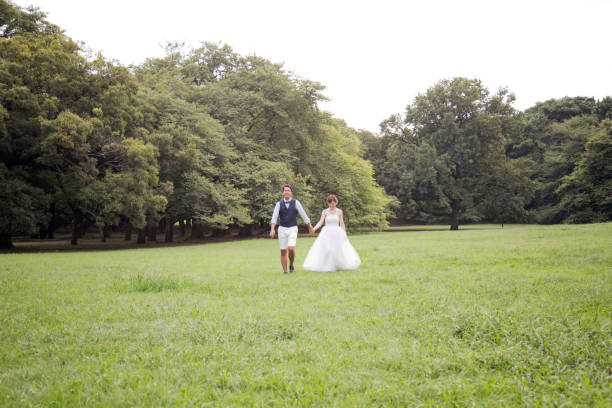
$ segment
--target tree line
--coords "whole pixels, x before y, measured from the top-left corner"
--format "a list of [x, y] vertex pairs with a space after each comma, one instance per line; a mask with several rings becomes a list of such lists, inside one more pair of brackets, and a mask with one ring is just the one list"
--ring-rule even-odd
[[523, 112], [512, 108], [515, 96], [504, 88], [493, 94], [477, 79], [455, 78], [451, 80], [442, 80], [417, 97], [407, 107], [405, 113], [392, 115], [382, 123], [380, 138], [368, 132], [360, 132], [364, 157], [374, 164], [376, 181], [389, 193], [399, 199], [398, 217], [405, 222], [446, 222], [450, 219], [451, 229], [458, 229], [459, 221], [522, 222], [553, 223], [567, 222], [580, 223], [612, 221], [612, 98], [567, 97], [539, 103]]
[[105, 59], [102, 55], [90, 56], [37, 9], [23, 9], [0, 0], [0, 186], [0, 247], [10, 247], [14, 236], [31, 234], [52, 238], [58, 226], [70, 226], [74, 245], [86, 230], [96, 226], [103, 241], [111, 230], [120, 226], [129, 238], [133, 229], [139, 242], [156, 238], [157, 231], [164, 231], [166, 241], [173, 241], [173, 225], [179, 224], [181, 233], [197, 237], [225, 234], [229, 228], [240, 228], [244, 236], [269, 223], [274, 202], [279, 199], [282, 185], [290, 182], [297, 197], [312, 214], [325, 205], [325, 197], [331, 193], [341, 197], [348, 224], [384, 228], [393, 201], [375, 181], [371, 164], [360, 156], [358, 132], [318, 108], [324, 86], [284, 71], [281, 65], [256, 56], [240, 56], [227, 45], [204, 43], [197, 49], [186, 51], [178, 44], [168, 44], [164, 58], [152, 58], [137, 67], [125, 67]]
[[247, 237], [269, 223], [271, 206], [279, 197], [281, 185], [289, 182], [305, 208], [315, 215], [329, 193], [339, 196], [349, 225], [383, 228], [391, 216], [407, 222], [449, 222], [454, 230], [461, 222], [476, 221], [557, 223], [606, 221], [612, 218], [612, 99], [568, 98], [546, 101], [522, 112], [513, 109], [514, 96], [505, 88], [493, 94], [477, 79], [458, 78], [443, 80], [416, 97], [403, 114], [393, 115], [381, 123], [380, 135], [354, 130], [318, 107], [325, 99], [322, 84], [300, 78], [262, 57], [237, 55], [227, 44], [202, 43], [198, 49], [186, 50], [179, 44], [167, 44], [165, 57], [148, 59], [139, 66], [126, 67], [97, 55], [89, 55], [83, 45], [70, 39], [37, 8], [23, 9], [0, 0], [0, 247], [10, 247], [14, 236], [53, 237], [58, 227], [69, 226], [73, 245], [89, 229], [95, 227], [104, 241], [111, 231], [121, 229], [129, 240], [134, 232], [138, 241], [155, 240], [159, 231], [171, 242], [176, 224], [182, 236], [224, 235], [232, 227]]

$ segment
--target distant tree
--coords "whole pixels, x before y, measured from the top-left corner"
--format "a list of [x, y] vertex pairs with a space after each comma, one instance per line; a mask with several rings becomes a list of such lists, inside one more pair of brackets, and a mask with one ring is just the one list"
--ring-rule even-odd
[[529, 177], [533, 164], [529, 159], [512, 159], [506, 158], [495, 164], [484, 178], [484, 189], [486, 193], [483, 200], [479, 205], [479, 211], [486, 220], [502, 224], [502, 229], [504, 224], [524, 222], [528, 220], [528, 213], [524, 206], [533, 197], [535, 186]]
[[[318, 102], [325, 99], [321, 92], [324, 88], [318, 83], [293, 77], [283, 70], [282, 66], [254, 56], [243, 57], [236, 54], [226, 45], [203, 43], [201, 47], [184, 55], [173, 45], [165, 59], [149, 60], [136, 71], [142, 87], [141, 93], [146, 101], [149, 138], [160, 151], [160, 178], [173, 182], [175, 188], [166, 212], [176, 219], [192, 219], [203, 228], [217, 231], [238, 225], [246, 234], [270, 222], [270, 205], [280, 197], [279, 188], [288, 181], [292, 184], [303, 205], [308, 208], [315, 199], [322, 203], [328, 193], [345, 194], [340, 198], [357, 204], [347, 211], [347, 221], [351, 216], [353, 224], [386, 226], [388, 196], [377, 186], [368, 163], [359, 156], [359, 139], [355, 131], [318, 109]], [[199, 226], [194, 233], [200, 234]]]
[[608, 120], [612, 120], [612, 96], [607, 96], [598, 101], [595, 105], [594, 109], [594, 113], [598, 118], [601, 121], [608, 119]]
[[460, 215], [467, 219], [479, 219], [478, 205], [488, 194], [485, 183], [493, 169], [505, 160], [504, 144], [513, 132], [520, 131], [516, 112], [511, 105], [515, 97], [504, 88], [492, 96], [479, 80], [462, 78], [441, 81], [416, 98], [407, 108], [404, 124], [399, 124], [396, 116], [383, 123], [383, 133], [394, 135], [395, 141], [386, 152], [389, 164], [384, 171], [393, 173], [388, 178], [398, 180], [396, 186], [386, 190], [400, 199], [405, 210], [417, 217], [422, 213], [450, 217], [451, 230], [458, 230]]
[[85, 187], [96, 179], [98, 172], [95, 159], [88, 155], [91, 147], [88, 142], [88, 138], [92, 131], [93, 127], [90, 121], [83, 119], [71, 112], [63, 111], [56, 119], [43, 121], [43, 133], [46, 137], [40, 142], [41, 154], [38, 161], [49, 169], [54, 175], [57, 184], [57, 191], [56, 200], [64, 205], [70, 212], [72, 219], [72, 244], [77, 244], [78, 230], [82, 226], [87, 215], [87, 200]]
[[530, 113], [536, 111], [541, 112], [549, 121], [556, 122], [562, 122], [573, 117], [592, 114], [596, 105], [595, 99], [591, 97], [565, 97], [558, 99], [551, 99], [544, 102], [539, 102], [533, 107], [526, 110], [526, 113]]
[[49, 23], [46, 19], [46, 14], [35, 7], [30, 7], [23, 9], [5, 0], [0, 0], [0, 37], [6, 38], [10, 38], [16, 35], [22, 35], [27, 33], [34, 34], [58, 34], [62, 32], [56, 25]]
[[586, 144], [586, 149], [572, 173], [564, 177], [557, 191], [561, 198], [561, 207], [568, 215], [566, 220], [575, 223], [601, 222], [612, 220], [612, 121], [608, 120], [602, 122], [601, 128], [590, 137]]
[[559, 204], [561, 199], [557, 192], [563, 178], [571, 173], [578, 162], [585, 149], [586, 140], [598, 129], [599, 120], [595, 113], [598, 109], [598, 105], [593, 98], [577, 97], [573, 98], [566, 97], [558, 100], [552, 99], [528, 109], [522, 117], [524, 125], [523, 137], [517, 140], [510, 141], [506, 146], [506, 151], [509, 157], [516, 158], [524, 158], [533, 162], [530, 178], [535, 182], [535, 192], [532, 199], [527, 206], [535, 215], [537, 221], [543, 223], [557, 223], [562, 221], [567, 215]]
[[16, 235], [28, 235], [36, 231], [38, 223], [45, 213], [46, 198], [42, 190], [33, 186], [32, 184], [28, 182], [29, 177], [27, 173], [19, 168], [8, 169], [4, 163], [0, 163], [0, 248], [4, 249], [13, 247], [12, 237]]
[[375, 182], [370, 163], [361, 157], [358, 133], [319, 108], [318, 103], [324, 100], [323, 85], [288, 74], [280, 65], [255, 56], [242, 57], [226, 45], [207, 43], [185, 54], [181, 44], [168, 44], [166, 57], [148, 59], [142, 66], [127, 68], [106, 60], [102, 55], [89, 56], [57, 27], [45, 21], [45, 14], [34, 8], [22, 9], [0, 0], [0, 148], [1, 170], [0, 203], [8, 207], [0, 218], [1, 245], [10, 245], [12, 234], [36, 233], [51, 237], [58, 222], [71, 226], [74, 245], [89, 227], [97, 226], [103, 241], [112, 227], [122, 224], [138, 230], [141, 243], [148, 228], [149, 239], [155, 239], [158, 228], [165, 228], [167, 242], [172, 240], [173, 224], [192, 225], [192, 236], [202, 236], [206, 230], [218, 235], [238, 226], [246, 233], [269, 221], [270, 205], [279, 197], [278, 189], [286, 182], [292, 183], [303, 204], [310, 207], [330, 193], [340, 194], [352, 225], [385, 226], [391, 200]]

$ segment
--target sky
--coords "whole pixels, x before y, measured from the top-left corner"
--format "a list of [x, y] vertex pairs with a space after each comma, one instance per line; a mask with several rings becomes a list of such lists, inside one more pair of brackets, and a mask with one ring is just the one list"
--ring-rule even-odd
[[488, 0], [370, 1], [320, 0], [301, 1], [281, 0], [202, 0], [198, 1], [118, 0], [93, 1], [73, 0], [10, 0], [21, 7], [32, 5], [47, 13], [48, 20], [60, 26], [73, 40], [82, 41], [89, 48], [125, 65], [142, 63], [146, 58], [164, 56], [162, 45], [169, 41], [185, 42], [187, 49], [194, 48], [204, 41], [226, 43], [241, 55], [257, 55], [278, 63], [299, 77], [320, 82], [326, 87], [324, 94], [332, 100], [319, 106], [356, 129], [364, 129], [377, 133], [381, 121], [396, 113], [403, 113], [408, 104], [440, 80], [461, 76], [480, 79], [492, 93], [504, 86], [516, 95], [515, 108], [523, 110], [540, 101], [567, 96], [591, 96], [599, 99], [612, 94], [612, 30], [608, 27], [612, 16], [612, 0]]

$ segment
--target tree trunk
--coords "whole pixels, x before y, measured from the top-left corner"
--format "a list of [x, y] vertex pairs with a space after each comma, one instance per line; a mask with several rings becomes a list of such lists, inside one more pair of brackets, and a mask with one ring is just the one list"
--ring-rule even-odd
[[137, 239], [137, 244], [143, 244], [146, 242], [147, 228], [145, 227], [143, 228], [137, 229], [138, 234]]
[[72, 225], [72, 232], [71, 245], [77, 245], [78, 237], [78, 232], [77, 228], [78, 226], [76, 220], [73, 220]]
[[52, 202], [50, 208], [51, 217], [47, 228], [47, 237], [48, 239], [52, 239], [54, 238], [54, 234], [56, 227], [56, 221], [55, 204], [56, 203]]
[[212, 237], [222, 237], [226, 235], [228, 231], [229, 230], [217, 229], [216, 228], [213, 230]]
[[165, 233], [166, 229], [166, 227], [167, 217], [162, 217], [164, 218], [161, 218], [158, 224], [158, 233], [163, 234]]
[[179, 219], [180, 234], [181, 238], [184, 238], [186, 233], [186, 229], [185, 220], [181, 219], [180, 221]]
[[158, 225], [149, 225], [148, 228], [148, 240], [151, 242], [156, 242], [157, 230]]
[[104, 228], [105, 227], [99, 227], [99, 229], [101, 237], [101, 242], [106, 242], [106, 234]]
[[194, 221], [192, 224], [191, 234], [190, 238], [195, 239], [203, 239], [204, 237], [204, 227], [203, 225], [199, 223]]
[[11, 239], [12, 231], [12, 227], [9, 223], [7, 230], [0, 232], [0, 248], [3, 249], [9, 249], [14, 247], [14, 246]]
[[239, 233], [239, 237], [248, 238], [246, 237], [251, 237], [254, 235], [252, 226], [248, 225], [241, 228]]
[[451, 226], [450, 230], [458, 230], [459, 223], [458, 218], [459, 220], [460, 206], [460, 200], [452, 200], [451, 203]]
[[72, 232], [71, 245], [77, 245], [78, 239], [80, 236], [81, 219], [81, 215], [79, 210], [73, 210], [73, 215], [74, 217], [72, 221]]
[[123, 238], [127, 241], [131, 241], [132, 239], [132, 226], [129, 222], [128, 224], [127, 222], [125, 232], [125, 238]]
[[166, 215], [165, 232], [165, 242], [173, 242], [173, 222], [172, 218], [168, 215]]

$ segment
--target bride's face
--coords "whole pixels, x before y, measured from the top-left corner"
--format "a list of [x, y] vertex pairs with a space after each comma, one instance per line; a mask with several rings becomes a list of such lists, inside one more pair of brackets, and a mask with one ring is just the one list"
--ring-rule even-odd
[[328, 201], [328, 205], [330, 209], [331, 210], [333, 211], [336, 207], [336, 202], [333, 200], [329, 202]]

